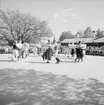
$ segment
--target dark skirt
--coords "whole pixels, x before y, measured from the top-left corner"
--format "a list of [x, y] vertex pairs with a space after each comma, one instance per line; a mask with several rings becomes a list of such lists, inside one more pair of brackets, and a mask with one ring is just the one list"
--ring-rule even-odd
[[71, 55], [74, 55], [75, 52], [73, 48], [71, 50]]
[[51, 59], [53, 55], [53, 53], [52, 48], [49, 48], [43, 53], [42, 58], [43, 56], [43, 61], [44, 59], [51, 60]]
[[82, 59], [83, 57], [83, 49], [79, 48], [76, 48], [76, 55], [78, 59]]

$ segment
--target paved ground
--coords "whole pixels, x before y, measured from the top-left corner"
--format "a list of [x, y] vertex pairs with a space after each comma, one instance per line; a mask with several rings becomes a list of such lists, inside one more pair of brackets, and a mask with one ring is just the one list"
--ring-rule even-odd
[[[84, 62], [79, 63], [75, 63], [73, 59], [69, 59], [64, 56], [60, 56], [61, 60], [60, 64], [55, 64], [55, 59], [53, 58], [51, 63], [49, 64], [45, 63], [45, 61], [43, 61], [41, 57], [37, 57], [33, 55], [31, 55], [27, 58], [26, 59], [22, 59], [21, 58], [19, 62], [14, 62], [10, 59], [12, 59], [12, 55], [0, 55], [0, 105], [104, 105], [104, 83], [99, 81], [104, 81], [104, 67], [103, 65], [104, 57], [96, 57], [88, 56], [86, 57]], [[79, 79], [73, 79], [75, 78], [81, 78]], [[84, 79], [86, 78], [91, 78], [89, 79]], [[60, 77], [59, 73], [60, 74], [62, 75]], [[94, 78], [96, 79], [91, 79]]]
[[73, 59], [69, 59], [64, 56], [60, 56], [61, 60], [60, 64], [55, 64], [55, 62], [56, 62], [54, 58], [53, 58], [51, 63], [49, 64], [45, 63], [45, 61], [43, 61], [41, 57], [37, 57], [31, 54], [28, 58], [24, 59], [20, 59], [20, 61], [18, 62], [13, 62], [11, 61], [12, 57], [12, 55], [10, 54], [2, 54], [4, 55], [0, 55], [0, 69], [5, 68], [9, 68], [26, 69], [35, 69], [36, 71], [40, 71], [51, 72], [55, 74], [67, 75], [68, 77], [73, 78], [81, 78], [85, 79], [90, 78], [94, 78], [104, 82], [104, 57], [88, 56], [86, 56], [85, 60], [84, 58], [84, 62], [76, 63], [75, 63]]
[[93, 79], [86, 79], [88, 80], [81, 79], [75, 80], [77, 79], [68, 78], [67, 76], [63, 76], [55, 75], [51, 73], [46, 73], [28, 69], [23, 70], [19, 69], [1, 69], [0, 72], [0, 105], [104, 105], [104, 83], [97, 81], [99, 80]]

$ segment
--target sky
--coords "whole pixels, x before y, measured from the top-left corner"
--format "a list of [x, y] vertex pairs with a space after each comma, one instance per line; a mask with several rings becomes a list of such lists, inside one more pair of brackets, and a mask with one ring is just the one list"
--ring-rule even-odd
[[103, 29], [104, 29], [104, 0], [0, 0], [0, 8], [4, 10], [10, 9], [13, 10], [17, 9], [18, 10], [24, 13], [31, 13], [31, 15], [35, 16], [41, 19], [42, 20], [46, 20], [49, 22], [49, 26], [51, 27], [53, 32], [56, 37], [56, 39], [58, 39], [62, 32], [65, 31], [71, 31], [74, 35], [77, 31], [81, 30], [85, 30], [86, 28], [86, 27], [90, 26], [93, 30], [97, 30], [98, 28]]

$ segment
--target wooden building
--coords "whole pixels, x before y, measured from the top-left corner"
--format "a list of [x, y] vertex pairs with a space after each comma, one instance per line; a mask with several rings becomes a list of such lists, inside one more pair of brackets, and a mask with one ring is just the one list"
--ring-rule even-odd
[[80, 41], [83, 42], [87, 43], [85, 44], [93, 43], [94, 38], [74, 38], [70, 39], [66, 39], [61, 42], [61, 45], [64, 46], [68, 46], [69, 43], [76, 43]]

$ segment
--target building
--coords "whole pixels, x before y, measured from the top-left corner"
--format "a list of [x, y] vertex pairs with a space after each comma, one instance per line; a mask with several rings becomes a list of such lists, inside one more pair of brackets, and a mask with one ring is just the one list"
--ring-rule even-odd
[[89, 43], [93, 43], [94, 38], [74, 38], [70, 39], [66, 39], [61, 42], [61, 46], [62, 44], [64, 46], [65, 44], [65, 46], [69, 44], [70, 43], [75, 43], [79, 42], [79, 41], [87, 43], [85, 44]]

